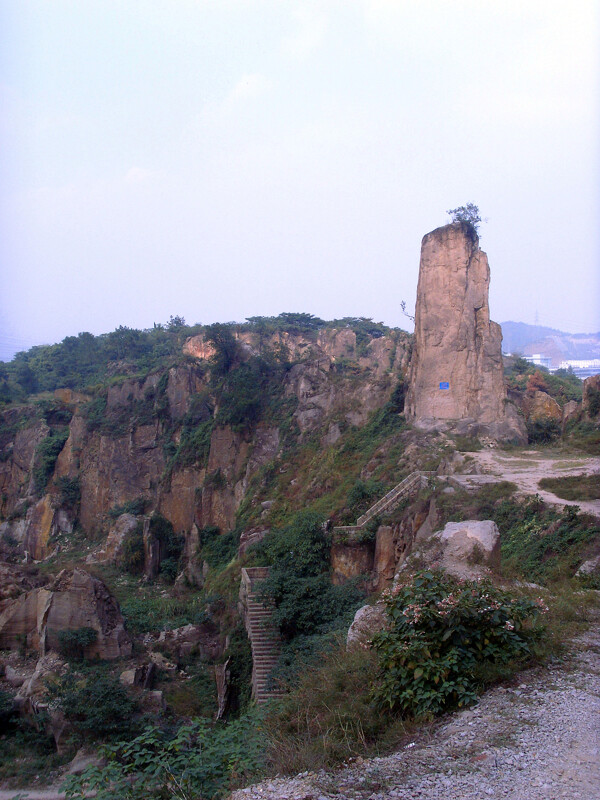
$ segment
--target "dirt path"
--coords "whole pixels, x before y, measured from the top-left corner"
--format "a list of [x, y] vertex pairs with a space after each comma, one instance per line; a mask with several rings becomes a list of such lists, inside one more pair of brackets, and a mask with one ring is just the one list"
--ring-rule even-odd
[[[514, 482], [522, 493], [530, 495], [539, 494], [545, 502], [560, 505], [577, 505], [584, 511], [600, 517], [600, 500], [588, 501], [570, 501], [562, 499], [550, 492], [539, 488], [538, 484], [541, 479], [547, 477], [561, 477], [574, 475], [597, 474], [600, 483], [600, 457], [571, 456], [562, 454], [552, 455], [531, 450], [516, 451], [482, 450], [471, 454], [484, 475], [494, 476], [502, 480]], [[479, 476], [465, 476], [455, 476], [462, 482], [476, 484]]]
[[276, 779], [233, 793], [231, 800], [390, 800], [548, 800], [598, 800], [600, 796], [600, 625], [597, 619], [594, 627], [573, 642], [574, 652], [567, 663], [560, 663], [522, 673], [513, 688], [498, 687], [484, 695], [477, 706], [448, 717], [426, 730], [400, 751], [384, 758], [359, 759], [348, 766], [332, 772], [306, 773], [291, 779]]

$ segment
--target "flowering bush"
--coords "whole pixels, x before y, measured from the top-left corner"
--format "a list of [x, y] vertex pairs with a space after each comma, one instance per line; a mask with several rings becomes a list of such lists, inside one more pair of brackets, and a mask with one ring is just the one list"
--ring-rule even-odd
[[429, 717], [455, 705], [462, 706], [474, 701], [477, 687], [476, 670], [484, 663], [502, 664], [530, 655], [530, 644], [541, 632], [537, 623], [539, 614], [548, 610], [541, 599], [513, 598], [487, 581], [461, 581], [440, 573], [424, 572], [417, 575], [409, 585], [399, 585], [384, 595], [389, 623], [388, 627], [374, 637], [373, 644], [379, 655], [379, 674], [374, 695], [379, 705], [398, 711], [406, 716]]

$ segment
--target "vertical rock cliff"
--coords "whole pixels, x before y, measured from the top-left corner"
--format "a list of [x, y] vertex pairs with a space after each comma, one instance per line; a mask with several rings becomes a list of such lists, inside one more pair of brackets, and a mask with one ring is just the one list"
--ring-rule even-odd
[[455, 223], [435, 230], [425, 236], [422, 243], [415, 320], [415, 341], [406, 406], [406, 414], [422, 427], [429, 428], [452, 427], [459, 432], [507, 440], [526, 441], [525, 428], [515, 409], [507, 403], [503, 374], [500, 325], [490, 321], [488, 300], [490, 273], [487, 257], [480, 247], [474, 227], [463, 223]]

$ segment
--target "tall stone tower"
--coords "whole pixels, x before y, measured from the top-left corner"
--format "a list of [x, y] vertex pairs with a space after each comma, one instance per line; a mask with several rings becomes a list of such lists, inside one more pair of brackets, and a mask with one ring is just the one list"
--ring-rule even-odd
[[501, 345], [502, 337], [500, 325], [490, 321], [488, 300], [490, 272], [486, 254], [481, 250], [475, 229], [467, 223], [454, 223], [437, 229], [426, 235], [422, 242], [415, 319], [415, 346], [411, 363], [405, 412], [419, 427], [455, 430], [468, 435], [484, 435], [503, 440], [526, 441], [525, 427], [512, 404], [507, 403], [503, 372]]

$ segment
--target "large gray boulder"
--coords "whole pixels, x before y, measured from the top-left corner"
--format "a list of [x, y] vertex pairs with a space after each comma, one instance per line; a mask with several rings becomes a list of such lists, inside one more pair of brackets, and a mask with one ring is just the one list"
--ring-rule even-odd
[[467, 520], [462, 522], [450, 522], [441, 530], [427, 536], [418, 535], [410, 555], [401, 566], [399, 571], [416, 571], [420, 569], [440, 569], [458, 578], [474, 579], [488, 576], [499, 561], [500, 535], [496, 524], [492, 521]]
[[384, 628], [387, 622], [386, 610], [383, 603], [376, 603], [378, 604], [364, 606], [357, 610], [353, 621], [348, 631], [347, 638], [347, 650], [352, 651], [369, 648], [373, 636]]

